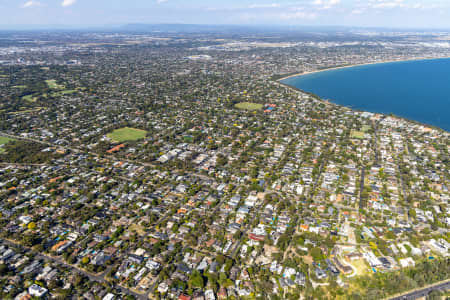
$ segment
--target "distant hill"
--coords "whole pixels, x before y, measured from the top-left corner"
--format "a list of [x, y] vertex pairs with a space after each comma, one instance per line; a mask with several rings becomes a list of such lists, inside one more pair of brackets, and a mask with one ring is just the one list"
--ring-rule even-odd
[[280, 25], [222, 25], [200, 24], [143, 24], [138, 23], [134, 24], [127, 24], [120, 27], [120, 29], [125, 31], [146, 32], [162, 32], [195, 33], [209, 33], [213, 32], [222, 33], [231, 33], [229, 32], [238, 33], [242, 32], [249, 33], [258, 33], [303, 32], [320, 32], [327, 33], [325, 32], [347, 31], [353, 28], [349, 27], [313, 26], [302, 26], [294, 25], [296, 26]]
[[181, 32], [188, 33], [211, 32], [227, 32], [231, 31], [235, 32], [244, 31], [248, 32], [249, 30], [252, 31], [259, 32], [263, 30], [256, 27], [233, 25], [210, 25], [188, 24], [128, 24], [121, 27], [121, 29], [126, 31], [147, 32], [153, 32], [157, 31], [162, 32]]

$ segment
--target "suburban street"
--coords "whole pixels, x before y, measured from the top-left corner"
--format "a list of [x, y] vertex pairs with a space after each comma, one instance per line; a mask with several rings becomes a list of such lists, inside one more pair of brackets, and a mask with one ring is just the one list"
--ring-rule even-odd
[[[106, 280], [105, 277], [107, 273], [108, 269], [103, 272], [99, 274], [93, 274], [89, 272], [83, 270], [67, 263], [59, 257], [50, 256], [45, 254], [39, 253], [30, 248], [17, 243], [14, 243], [8, 240], [1, 239], [0, 241], [8, 246], [17, 247], [23, 250], [32, 252], [38, 258], [48, 262], [53, 262], [68, 268], [72, 270], [76, 273], [81, 274], [88, 277], [92, 281], [101, 282], [99, 283], [104, 283], [110, 286], [112, 284]], [[114, 287], [120, 289], [123, 293], [134, 296], [138, 299], [142, 299], [143, 300], [148, 298], [142, 295], [141, 295], [119, 285], [114, 285]]]

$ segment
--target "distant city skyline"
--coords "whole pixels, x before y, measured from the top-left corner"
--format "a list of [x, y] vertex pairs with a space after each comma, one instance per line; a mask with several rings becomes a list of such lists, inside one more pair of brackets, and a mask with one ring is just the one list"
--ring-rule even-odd
[[129, 1], [117, 0], [0, 0], [0, 28], [5, 29], [43, 27], [61, 28], [68, 27], [116, 26], [130, 23], [163, 24], [171, 23], [184, 24], [289, 25], [322, 26], [390, 27], [399, 28], [429, 28], [450, 29], [450, 2], [445, 0], [299, 0], [234, 0], [222, 1], [192, 0], [188, 1], [180, 0], [133, 0]]

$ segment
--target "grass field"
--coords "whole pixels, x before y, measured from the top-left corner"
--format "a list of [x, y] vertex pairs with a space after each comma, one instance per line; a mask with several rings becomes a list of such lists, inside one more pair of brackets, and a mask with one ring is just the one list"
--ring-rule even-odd
[[361, 131], [366, 132], [368, 132], [371, 128], [371, 126], [367, 125], [363, 125]]
[[27, 96], [23, 96], [22, 99], [29, 102], [35, 102], [37, 99], [37, 97], [33, 97], [33, 95], [25, 95]]
[[[11, 112], [8, 113], [13, 115], [15, 114], [28, 113], [39, 111], [43, 108], [41, 107], [37, 107], [33, 109], [30, 109], [22, 110]], [[24, 107], [20, 108], [23, 109], [23, 108]]]
[[107, 135], [109, 138], [117, 142], [134, 141], [141, 139], [145, 137], [147, 133], [147, 131], [133, 128], [125, 127], [126, 128], [122, 128], [115, 130]]
[[235, 105], [235, 107], [239, 109], [252, 110], [259, 110], [263, 108], [263, 106], [262, 104], [247, 102], [243, 102]]
[[26, 85], [15, 85], [17, 86], [12, 86], [12, 88], [14, 88], [23, 89], [27, 87]]
[[355, 268], [357, 271], [357, 275], [359, 276], [364, 275], [369, 273], [369, 267], [365, 262], [363, 259], [360, 259], [350, 262]]
[[78, 90], [65, 90], [60, 92], [58, 92], [64, 95], [65, 94], [71, 94], [76, 92]]
[[351, 133], [351, 137], [354, 138], [359, 139], [363, 139], [364, 137], [364, 132], [360, 131], [356, 131], [352, 130]]
[[64, 90], [60, 91], [52, 93], [51, 94], [52, 97], [57, 97], [69, 94], [72, 94], [76, 92], [76, 90]]
[[2, 146], [8, 143], [9, 142], [15, 140], [10, 138], [5, 137], [1, 137], [0, 135], [0, 153], [4, 152], [4, 150]]
[[57, 84], [56, 82], [57, 81], [53, 79], [51, 80], [46, 80], [46, 82], [49, 88], [52, 89], [63, 89], [66, 88], [62, 85]]

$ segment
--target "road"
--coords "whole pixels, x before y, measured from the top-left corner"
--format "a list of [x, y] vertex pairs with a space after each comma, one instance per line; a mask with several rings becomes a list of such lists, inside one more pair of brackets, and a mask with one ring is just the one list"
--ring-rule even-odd
[[360, 209], [364, 209], [363, 204], [363, 192], [364, 188], [365, 172], [365, 168], [363, 165], [361, 172], [360, 190], [359, 193], [360, 191], [359, 207]]
[[384, 118], [383, 118], [373, 124], [374, 134], [373, 142], [375, 157], [375, 165], [379, 165], [380, 159], [380, 155], [378, 145], [378, 134], [377, 136], [378, 127], [380, 123]]
[[[137, 165], [154, 168], [155, 164], [147, 163], [115, 157], [114, 155], [107, 155], [101, 156], [97, 153], [89, 151], [88, 150], [75, 147], [70, 147], [53, 144], [53, 143], [36, 139], [23, 137], [0, 132], [0, 136], [6, 137], [18, 140], [28, 141], [45, 145], [52, 147], [56, 147], [76, 153], [83, 153], [91, 155], [95, 157], [109, 160], [112, 162], [126, 162]], [[49, 260], [58, 263], [67, 267], [73, 269], [77, 272], [87, 276], [91, 280], [99, 282], [105, 282], [110, 284], [105, 278], [106, 275], [111, 268], [110, 267], [105, 271], [98, 275], [92, 274], [76, 267], [68, 264], [58, 257], [53, 257], [42, 254], [37, 254], [37, 256], [47, 261]], [[124, 293], [135, 296], [138, 299], [148, 299], [149, 293], [150, 295], [157, 283], [156, 281], [144, 294], [140, 294], [120, 285], [115, 285], [115, 287], [119, 289]], [[163, 222], [171, 216], [168, 211], [166, 214], [155, 223], [151, 227], [147, 233], [140, 237], [139, 241], [144, 241], [147, 239], [151, 232], [154, 232], [155, 227]], [[16, 164], [4, 163], [1, 165], [10, 166], [15, 166], [19, 167], [28, 166], [34, 167], [49, 166], [46, 164]], [[211, 178], [205, 175], [197, 173], [192, 174], [192, 175], [203, 180], [211, 180]], [[133, 181], [134, 179], [122, 176], [115, 175], [114, 177], [126, 181]], [[224, 201], [223, 198], [219, 204], [211, 211], [212, 214], [216, 213]], [[131, 253], [131, 249], [118, 256], [119, 259], [127, 256]], [[31, 250], [19, 244], [8, 242], [18, 247]], [[239, 248], [239, 242], [234, 250], [235, 251]]]
[[431, 293], [431, 292], [436, 290], [441, 291], [446, 291], [450, 290], [450, 281], [447, 281], [442, 283], [432, 286], [421, 289], [405, 294], [404, 295], [391, 298], [388, 299], [393, 300], [413, 300], [425, 297]]
[[47, 167], [52, 165], [46, 164], [41, 164], [23, 163], [12, 163], [0, 162], [0, 166], [4, 166], [19, 167], [19, 168], [26, 167], [41, 167], [45, 166]]
[[[61, 149], [68, 150], [75, 153], [83, 153], [88, 154], [100, 159], [105, 159], [109, 160], [113, 162], [125, 162], [136, 165], [152, 168], [157, 168], [154, 164], [150, 163], [142, 162], [135, 160], [130, 160], [126, 158], [122, 157], [117, 157], [113, 155], [101, 155], [95, 152], [89, 151], [81, 148], [73, 147], [68, 147], [51, 143], [46, 141], [18, 136], [13, 135], [2, 132], [0, 132], [0, 136], [6, 137], [14, 139], [38, 143], [52, 147], [57, 147]], [[211, 180], [212, 178], [203, 174], [198, 173], [194, 173], [191, 175], [204, 180]], [[123, 176], [116, 176], [116, 177], [126, 181], [134, 182], [134, 179]], [[46, 166], [46, 164], [23, 164], [23, 165], [28, 166]], [[22, 164], [12, 164], [18, 166], [22, 165]], [[3, 164], [8, 165], [8, 162]]]
[[[52, 147], [57, 147], [61, 149], [68, 150], [69, 150], [75, 153], [83, 153], [91, 155], [100, 158], [99, 154], [95, 152], [85, 150], [85, 149], [74, 147], [70, 147], [59, 145], [46, 141], [18, 136], [9, 134], [2, 132], [0, 132], [0, 136], [1, 136], [17, 140], [21, 140], [26, 141], [37, 143], [45, 145]], [[152, 164], [146, 163], [129, 160], [125, 158], [121, 158], [119, 159], [112, 155], [106, 155], [101, 158], [103, 158], [108, 159], [114, 161], [121, 161], [148, 167], [156, 167]]]

